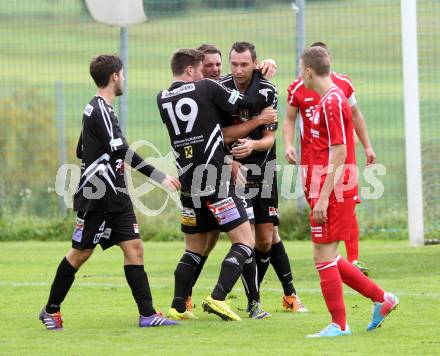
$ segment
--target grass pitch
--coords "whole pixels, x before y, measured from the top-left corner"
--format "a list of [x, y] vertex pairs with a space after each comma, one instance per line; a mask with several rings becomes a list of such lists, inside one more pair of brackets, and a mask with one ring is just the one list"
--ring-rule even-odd
[[[194, 292], [195, 312], [200, 320], [183, 322], [181, 326], [173, 328], [141, 329], [137, 327], [137, 311], [124, 277], [122, 266], [122, 255], [117, 247], [103, 253], [100, 249], [80, 271], [62, 309], [66, 330], [59, 332], [47, 332], [38, 320], [38, 313], [45, 302], [57, 264], [69, 247], [69, 242], [49, 242], [4, 243], [0, 244], [0, 308], [2, 317], [0, 321], [0, 354], [14, 355], [31, 354], [92, 355], [109, 354], [210, 355], [224, 354], [245, 355], [277, 355], [298, 354], [302, 355], [363, 354], [433, 355], [440, 353], [440, 312], [437, 306], [440, 298], [439, 246], [409, 248], [407, 242], [366, 241], [361, 243], [361, 256], [371, 269], [373, 278], [385, 288], [398, 294], [401, 301], [399, 308], [386, 321], [382, 328], [372, 333], [365, 332], [370, 316], [370, 302], [347, 288], [345, 298], [348, 320], [354, 336], [326, 340], [306, 339], [305, 335], [319, 330], [330, 322], [319, 287], [319, 281], [311, 259], [311, 244], [307, 242], [285, 242], [294, 269], [295, 285], [310, 312], [304, 315], [281, 312], [281, 287], [271, 267], [262, 288], [262, 303], [273, 316], [265, 320], [249, 320], [241, 310], [242, 322], [225, 322], [201, 311], [201, 300], [210, 292], [216, 281], [221, 260], [230, 244], [222, 240], [209, 258]], [[171, 301], [173, 290], [173, 271], [183, 249], [183, 242], [163, 243], [148, 243], [144, 244], [146, 267], [152, 289], [156, 308], [166, 312]], [[234, 309], [243, 309], [246, 303], [242, 285], [240, 281], [229, 297]]]

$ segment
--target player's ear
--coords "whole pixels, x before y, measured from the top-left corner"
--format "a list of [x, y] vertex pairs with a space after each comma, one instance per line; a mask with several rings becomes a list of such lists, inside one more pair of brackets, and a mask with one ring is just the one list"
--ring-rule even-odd
[[186, 67], [185, 71], [187, 75], [191, 77], [193, 74], [194, 70], [193, 66], [189, 65], [191, 66]]
[[116, 72], [112, 74], [110, 78], [112, 81], [117, 81], [118, 79], [118, 72], [117, 74]]

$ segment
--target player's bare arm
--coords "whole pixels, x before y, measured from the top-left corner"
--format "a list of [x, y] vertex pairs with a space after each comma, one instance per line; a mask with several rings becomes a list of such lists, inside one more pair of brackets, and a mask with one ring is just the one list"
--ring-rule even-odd
[[258, 127], [262, 125], [269, 125], [277, 122], [277, 110], [271, 107], [267, 107], [257, 116], [247, 121], [237, 125], [226, 127], [222, 129], [225, 144], [230, 144], [247, 135]]
[[342, 169], [339, 168], [344, 165], [347, 155], [347, 150], [345, 144], [340, 144], [338, 145], [331, 145], [331, 157], [329, 165], [329, 169], [317, 202], [313, 210], [313, 217], [315, 221], [319, 224], [324, 224], [327, 220], [327, 212], [329, 201], [330, 194], [331, 194], [342, 173]]
[[284, 120], [283, 127], [283, 138], [285, 149], [285, 157], [287, 161], [291, 164], [297, 164], [297, 157], [296, 150], [293, 143], [295, 136], [295, 129], [296, 119], [298, 111], [298, 108], [287, 104]]
[[351, 107], [352, 113], [352, 119], [354, 128], [357, 135], [363, 146], [366, 157], [366, 162], [367, 166], [374, 164], [376, 161], [376, 155], [371, 144], [368, 133], [367, 126], [362, 113], [358, 106], [356, 104]]
[[270, 149], [273, 145], [275, 141], [275, 132], [268, 130], [263, 130], [263, 137], [258, 140], [244, 139], [240, 139], [237, 141], [239, 145], [233, 148], [231, 152], [235, 158], [241, 159], [246, 157], [250, 155], [254, 151], [265, 151]]

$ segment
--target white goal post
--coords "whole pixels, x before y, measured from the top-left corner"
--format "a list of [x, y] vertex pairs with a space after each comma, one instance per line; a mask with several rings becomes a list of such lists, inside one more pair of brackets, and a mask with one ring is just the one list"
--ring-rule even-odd
[[407, 203], [408, 219], [408, 226], [410, 245], [415, 246], [419, 246], [424, 244], [424, 225], [423, 202], [422, 177], [421, 154], [420, 118], [419, 95], [418, 58], [417, 35], [417, 7], [416, 0], [401, 0], [402, 55], [403, 67], [404, 104], [405, 130], [406, 170]]

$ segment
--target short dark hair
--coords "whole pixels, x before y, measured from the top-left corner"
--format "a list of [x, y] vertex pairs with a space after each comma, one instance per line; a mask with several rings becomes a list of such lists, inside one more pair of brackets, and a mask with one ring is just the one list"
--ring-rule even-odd
[[231, 53], [233, 50], [237, 52], [238, 53], [243, 53], [248, 50], [250, 51], [252, 59], [252, 61], [255, 61], [257, 57], [256, 51], [254, 45], [248, 42], [235, 42], [232, 46], [230, 51], [229, 54], [229, 59], [231, 54]]
[[196, 49], [200, 51], [204, 54], [219, 54], [221, 58], [222, 56], [221, 52], [215, 45], [209, 44], [203, 44]]
[[185, 49], [178, 49], [173, 55], [171, 59], [171, 68], [173, 75], [180, 75], [184, 73], [185, 69], [189, 66], [193, 66], [194, 68], [197, 64], [202, 62], [204, 58], [204, 54], [200, 51], [195, 49], [183, 48]]
[[301, 59], [305, 68], [311, 68], [317, 75], [322, 76], [328, 75], [330, 72], [330, 58], [327, 51], [324, 48], [317, 46], [311, 47], [305, 49], [301, 55]]
[[123, 63], [121, 59], [116, 55], [108, 55], [104, 54], [93, 58], [90, 64], [90, 74], [98, 88], [102, 88], [106, 87], [109, 83], [110, 78], [112, 74], [117, 73], [123, 68]]
[[327, 45], [323, 42], [317, 41], [319, 42], [315, 42], [309, 47], [320, 47], [325, 49], [329, 55], [331, 55], [330, 51]]

